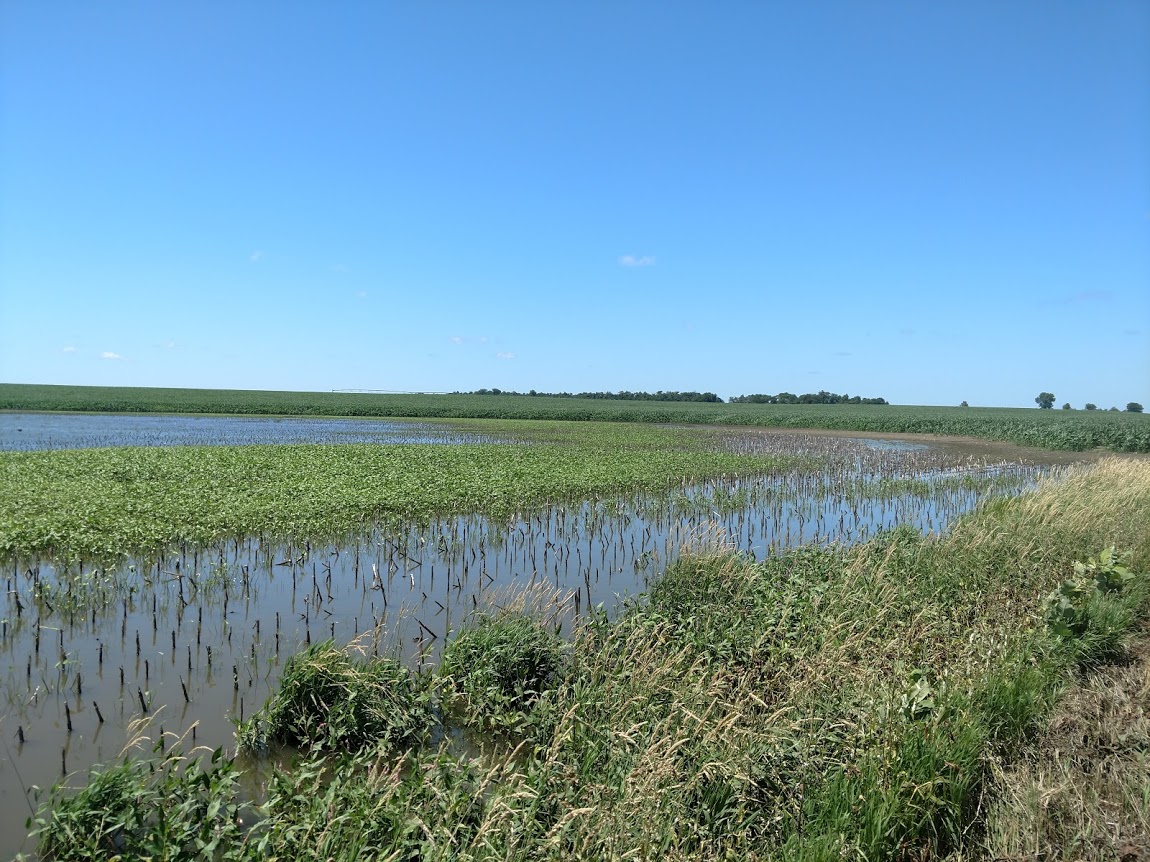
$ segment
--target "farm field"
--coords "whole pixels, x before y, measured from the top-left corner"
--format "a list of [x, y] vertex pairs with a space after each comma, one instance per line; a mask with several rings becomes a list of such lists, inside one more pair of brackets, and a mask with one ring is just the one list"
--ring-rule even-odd
[[467, 418], [627, 422], [751, 426], [970, 436], [1044, 448], [1078, 451], [1100, 448], [1121, 452], [1150, 452], [1150, 417], [1143, 414], [1103, 411], [856, 405], [774, 405], [602, 400], [493, 395], [412, 395], [53, 386], [0, 384], [0, 410], [22, 411], [153, 412], [460, 419]]
[[0, 19], [0, 862], [1150, 862], [1150, 315], [1147, 166], [1150, 2], [729, 3], [65, 2], [10, 1]]
[[[500, 442], [316, 445], [121, 447], [0, 453], [0, 551], [5, 561], [3, 727], [10, 749], [0, 776], [4, 835], [18, 836], [39, 799], [38, 845], [49, 858], [111, 858], [113, 851], [191, 859], [209, 845], [223, 858], [602, 858], [660, 853], [674, 857], [879, 858], [981, 851], [969, 821], [994, 795], [994, 777], [1038, 732], [1068, 674], [1116, 656], [1146, 607], [1146, 582], [1098, 555], [1113, 544], [1131, 572], [1144, 572], [1150, 553], [1150, 478], [1145, 461], [1114, 459], [1071, 470], [972, 457], [929, 446], [729, 427], [506, 421], [465, 422], [467, 432]], [[1065, 607], [1042, 599], [1093, 558], [1089, 586], [1064, 587]], [[165, 819], [149, 817], [147, 800], [169, 800]], [[197, 745], [221, 751], [183, 767]], [[0, 848], [3, 855], [35, 850], [30, 841]], [[132, 736], [138, 743], [125, 761], [118, 754]]]

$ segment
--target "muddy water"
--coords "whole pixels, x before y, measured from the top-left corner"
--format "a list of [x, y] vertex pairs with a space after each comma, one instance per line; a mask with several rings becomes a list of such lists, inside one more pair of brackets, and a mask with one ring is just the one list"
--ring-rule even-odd
[[[93, 763], [114, 761], [130, 738], [141, 735], [151, 742], [177, 736], [209, 748], [234, 747], [234, 722], [255, 712], [274, 689], [285, 659], [310, 642], [331, 638], [375, 654], [397, 649], [412, 665], [435, 663], [444, 643], [474, 610], [495, 607], [531, 587], [568, 623], [593, 606], [615, 607], [620, 596], [639, 594], [687, 544], [714, 535], [759, 558], [800, 544], [859, 541], [900, 523], [935, 532], [991, 494], [1016, 493], [1032, 484], [1042, 467], [940, 460], [926, 446], [836, 439], [833, 465], [824, 472], [726, 478], [674, 487], [658, 495], [635, 495], [539, 509], [502, 523], [477, 516], [443, 519], [427, 525], [375, 531], [323, 545], [274, 545], [255, 537], [133, 561], [116, 570], [62, 571], [35, 559], [12, 560], [3, 575], [0, 700], [0, 857], [34, 849], [21, 841], [34, 790], [64, 779], [79, 785]], [[727, 446], [756, 452], [762, 441], [733, 434]]]

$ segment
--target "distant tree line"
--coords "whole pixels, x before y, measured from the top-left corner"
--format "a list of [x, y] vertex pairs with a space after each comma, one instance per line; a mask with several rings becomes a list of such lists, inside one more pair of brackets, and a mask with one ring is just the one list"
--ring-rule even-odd
[[[512, 396], [632, 401], [723, 403], [723, 399], [712, 392], [682, 391], [657, 391], [653, 393], [644, 391], [594, 392], [541, 392], [533, 389], [527, 392], [521, 392], [496, 388], [484, 388], [468, 392], [455, 391], [451, 395], [501, 395]], [[733, 396], [728, 399], [729, 403], [782, 404], [862, 404], [885, 405], [889, 403], [883, 398], [866, 398], [822, 390], [817, 393], [808, 393], [800, 395], [784, 392], [774, 395], [756, 394]]]
[[[1055, 401], [1055, 394], [1048, 392], [1042, 392], [1034, 399], [1040, 409], [1051, 409]], [[1126, 412], [1135, 413], [1143, 413], [1143, 405], [1137, 402], [1128, 402], [1125, 408]], [[1086, 403], [1084, 409], [1088, 411], [1093, 411], [1098, 409], [1096, 404], [1092, 403]], [[1073, 408], [1069, 401], [1062, 405], [1062, 410], [1072, 410]], [[1118, 412], [1118, 407], [1111, 407], [1109, 412]]]
[[592, 399], [603, 400], [682, 402], [695, 402], [722, 403], [722, 399], [712, 392], [678, 391], [658, 391], [653, 393], [641, 391], [597, 392], [581, 392], [577, 393], [563, 392], [553, 393], [537, 391], [533, 389], [525, 393], [511, 390], [502, 390], [498, 388], [481, 389], [470, 392], [453, 392], [452, 395], [502, 395], [536, 397]]
[[889, 403], [883, 398], [863, 398], [859, 396], [841, 395], [829, 392], [821, 389], [818, 393], [810, 393], [797, 395], [787, 392], [781, 392], [775, 395], [756, 394], [729, 397], [729, 403], [784, 404], [864, 404], [885, 405]]

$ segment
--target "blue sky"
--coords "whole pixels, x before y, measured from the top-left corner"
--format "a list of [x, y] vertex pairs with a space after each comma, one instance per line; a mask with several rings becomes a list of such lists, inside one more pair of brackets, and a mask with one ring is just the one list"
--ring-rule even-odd
[[103, 3], [0, 0], [0, 382], [318, 390], [710, 390], [722, 395], [830, 390], [906, 403], [1029, 406], [1042, 389], [1076, 405], [1150, 404], [1150, 5], [1140, 0], [1084, 2], [386, 2]]

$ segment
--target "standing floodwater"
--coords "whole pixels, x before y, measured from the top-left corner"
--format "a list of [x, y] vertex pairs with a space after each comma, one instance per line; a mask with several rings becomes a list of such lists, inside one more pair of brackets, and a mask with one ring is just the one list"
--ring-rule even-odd
[[234, 722], [253, 713], [275, 689], [284, 660], [307, 644], [330, 638], [341, 644], [354, 640], [368, 653], [397, 651], [414, 665], [435, 660], [443, 645], [475, 609], [498, 607], [511, 592], [538, 588], [568, 621], [598, 604], [612, 609], [620, 596], [639, 594], [696, 537], [721, 535], [733, 548], [760, 557], [806, 543], [855, 542], [903, 523], [935, 533], [990, 495], [1017, 493], [1033, 484], [1042, 469], [1010, 464], [957, 463], [922, 445], [733, 432], [715, 437], [723, 446], [750, 454], [803, 445], [825, 460], [822, 471], [786, 470], [770, 476], [735, 476], [675, 485], [659, 493], [637, 493], [535, 508], [501, 522], [473, 514], [390, 528], [378, 527], [323, 544], [271, 542], [256, 536], [132, 560], [112, 570], [83, 566], [64, 572], [38, 559], [10, 559], [4, 578], [0, 728], [7, 745], [0, 768], [0, 853], [17, 853], [30, 805], [28, 787], [45, 787], [67, 774], [80, 784], [93, 763], [114, 761], [141, 719], [150, 740], [179, 735], [206, 747], [234, 747]]
[[490, 436], [464, 433], [455, 428], [435, 423], [369, 419], [300, 418], [130, 414], [0, 413], [0, 451], [23, 451], [131, 446], [234, 445], [315, 443], [328, 444], [353, 443], [439, 443], [448, 444], [494, 442]]

